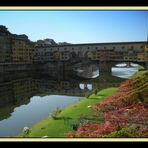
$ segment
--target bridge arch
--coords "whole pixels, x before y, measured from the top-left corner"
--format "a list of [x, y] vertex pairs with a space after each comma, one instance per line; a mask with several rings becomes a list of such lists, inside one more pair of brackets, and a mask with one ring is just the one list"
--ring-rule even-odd
[[92, 90], [92, 84], [90, 84], [80, 83], [79, 86], [80, 89], [83, 90]]
[[119, 68], [125, 68], [123, 67], [131, 68], [129, 67], [133, 68], [131, 67], [143, 66], [141, 67], [145, 68], [145, 63], [137, 62], [133, 61], [135, 62], [117, 62], [112, 65], [112, 67]]

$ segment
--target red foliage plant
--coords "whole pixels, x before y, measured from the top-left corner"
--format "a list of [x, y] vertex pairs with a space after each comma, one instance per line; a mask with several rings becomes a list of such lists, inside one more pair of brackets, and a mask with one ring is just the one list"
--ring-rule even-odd
[[148, 110], [147, 105], [148, 101], [148, 82], [147, 77], [146, 75], [143, 79], [139, 78], [128, 80], [121, 84], [119, 88], [118, 87], [118, 91], [115, 95], [108, 97], [102, 101], [98, 104], [97, 104], [92, 107], [96, 112], [102, 112], [104, 117], [104, 124], [84, 124], [80, 127], [78, 128], [76, 132], [70, 132], [65, 136], [70, 137], [101, 137], [106, 134], [108, 134], [116, 130], [120, 130], [124, 127], [129, 127], [134, 124], [142, 126], [139, 131], [140, 132], [142, 138], [142, 131], [143, 133], [143, 137], [147, 136], [148, 126], [147, 128], [148, 122]]
[[101, 137], [106, 134], [110, 134], [109, 133], [116, 130], [116, 126], [112, 124], [109, 123], [111, 122], [107, 122], [104, 124], [84, 124], [80, 127], [79, 127], [75, 133], [71, 132], [67, 133], [66, 136], [67, 137]]

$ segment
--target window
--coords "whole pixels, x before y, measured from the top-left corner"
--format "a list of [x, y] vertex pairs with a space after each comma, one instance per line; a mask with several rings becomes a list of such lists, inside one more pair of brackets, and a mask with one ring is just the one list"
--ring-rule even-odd
[[143, 46], [140, 47], [143, 48]]
[[125, 46], [122, 46], [122, 49], [125, 49]]
[[88, 49], [90, 49], [89, 46]]
[[95, 48], [98, 49], [98, 47]]

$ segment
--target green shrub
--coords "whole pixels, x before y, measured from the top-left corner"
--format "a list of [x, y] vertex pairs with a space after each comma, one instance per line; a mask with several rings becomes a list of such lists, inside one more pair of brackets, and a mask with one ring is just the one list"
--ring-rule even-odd
[[133, 138], [138, 136], [136, 130], [128, 128], [122, 128], [121, 130], [113, 132], [109, 134], [104, 136], [106, 138], [132, 138], [133, 136]]
[[62, 110], [57, 107], [55, 111], [52, 112], [50, 116], [53, 117], [51, 118], [55, 120], [60, 118], [57, 116], [60, 114]]
[[85, 98], [89, 98], [91, 94], [91, 92], [86, 94], [85, 93]]
[[98, 92], [98, 91], [96, 88], [93, 92], [96, 96]]

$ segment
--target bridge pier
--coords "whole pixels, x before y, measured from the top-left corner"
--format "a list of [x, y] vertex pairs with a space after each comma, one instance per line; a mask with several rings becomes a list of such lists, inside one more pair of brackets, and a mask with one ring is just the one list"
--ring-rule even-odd
[[111, 62], [101, 61], [99, 63], [99, 74], [104, 73], [111, 73], [112, 71], [112, 63]]
[[126, 64], [128, 68], [132, 67], [131, 64], [131, 62], [126, 62]]
[[146, 70], [148, 70], [148, 60], [146, 63], [145, 61], [144, 68]]

